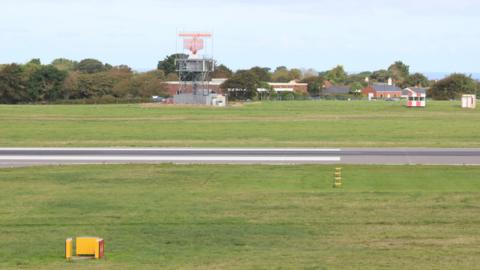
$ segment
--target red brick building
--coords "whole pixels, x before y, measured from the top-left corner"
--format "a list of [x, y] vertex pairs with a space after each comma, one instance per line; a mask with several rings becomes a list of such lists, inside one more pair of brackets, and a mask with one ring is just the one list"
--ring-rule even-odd
[[[285, 83], [277, 83], [269, 82], [268, 84], [272, 87], [274, 91], [279, 92], [287, 92], [308, 93], [308, 83], [299, 83], [295, 81]], [[177, 81], [169, 81], [165, 83], [165, 87], [167, 92], [171, 97], [178, 93], [181, 84]], [[223, 94], [223, 91], [220, 86], [227, 79], [219, 78], [217, 79], [213, 79], [209, 83], [209, 88], [212, 92]], [[186, 92], [192, 92], [192, 84], [187, 84]]]
[[369, 94], [373, 94], [373, 97], [377, 99], [397, 98], [401, 98], [402, 94], [402, 89], [394, 85], [392, 85], [385, 83], [375, 83], [371, 85], [370, 85], [362, 90], [362, 94], [366, 96], [369, 96]]

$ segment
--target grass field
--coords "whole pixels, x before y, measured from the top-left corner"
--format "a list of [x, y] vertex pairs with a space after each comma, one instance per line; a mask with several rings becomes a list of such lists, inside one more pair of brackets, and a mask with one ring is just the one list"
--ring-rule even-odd
[[0, 106], [0, 146], [182, 146], [293, 147], [379, 147], [383, 146], [430, 147], [480, 147], [480, 110], [462, 110], [457, 102], [439, 102], [429, 101], [427, 109], [407, 109], [400, 102], [332, 101], [298, 101], [296, 102], [276, 102], [254, 103], [236, 107], [222, 108], [160, 106], [144, 105], [37, 105]]
[[[313, 165], [290, 166], [210, 165], [166, 165], [102, 165], [18, 168], [0, 170], [0, 269], [316, 269], [477, 269], [480, 264], [480, 167], [380, 166], [343, 166], [344, 188], [335, 190], [331, 188], [333, 167]], [[65, 237], [92, 234], [106, 239], [106, 260], [99, 262], [87, 261], [66, 263], [62, 257]]]

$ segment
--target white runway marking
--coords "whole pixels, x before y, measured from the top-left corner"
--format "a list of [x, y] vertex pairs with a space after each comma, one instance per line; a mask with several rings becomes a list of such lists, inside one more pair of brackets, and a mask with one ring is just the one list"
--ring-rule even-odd
[[51, 150], [60, 151], [240, 151], [244, 152], [255, 151], [275, 151], [273, 152], [292, 151], [317, 152], [317, 151], [332, 152], [338, 152], [342, 149], [334, 149], [312, 148], [167, 148], [169, 147], [163, 148], [110, 148], [106, 147], [98, 148], [74, 148], [76, 147], [68, 148], [43, 147], [23, 148], [11, 148], [7, 147], [5, 148], [0, 148], [0, 150], [13, 151], [47, 151]]
[[91, 156], [59, 155], [44, 156], [34, 155], [13, 155], [9, 156], [0, 156], [0, 160], [11, 161], [173, 161], [171, 162], [180, 161], [238, 161], [242, 161], [249, 162], [247, 161], [276, 162], [317, 162], [336, 161], [340, 161], [340, 157], [328, 157], [314, 156], [310, 157], [290, 156], [278, 157], [280, 156]]

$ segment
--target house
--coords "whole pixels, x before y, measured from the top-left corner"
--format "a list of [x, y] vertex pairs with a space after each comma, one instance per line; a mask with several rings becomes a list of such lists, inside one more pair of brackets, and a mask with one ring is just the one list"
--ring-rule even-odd
[[402, 90], [402, 98], [407, 98], [413, 94], [411, 93], [415, 93], [420, 95], [424, 94], [425, 96], [427, 93], [427, 88], [415, 87], [409, 87]]
[[406, 106], [410, 108], [413, 107], [426, 107], [426, 89], [422, 88], [410, 87], [412, 88], [405, 88], [402, 92], [402, 98], [405, 94], [407, 101]]
[[349, 87], [345, 86], [335, 86], [331, 85], [331, 86], [325, 88], [322, 92], [325, 95], [346, 95], [350, 94], [351, 90]]
[[399, 98], [402, 96], [402, 89], [390, 83], [374, 83], [363, 89], [362, 90], [362, 94], [366, 96], [372, 97], [378, 99]]

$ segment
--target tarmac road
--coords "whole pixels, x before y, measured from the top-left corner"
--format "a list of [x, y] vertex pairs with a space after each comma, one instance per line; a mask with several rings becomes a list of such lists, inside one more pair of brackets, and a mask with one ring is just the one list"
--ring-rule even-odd
[[0, 167], [8, 167], [57, 164], [138, 163], [212, 163], [235, 164], [317, 164], [389, 164], [396, 165], [411, 164], [434, 165], [480, 165], [480, 149], [455, 149], [433, 148], [354, 148], [332, 149], [310, 148], [0, 148]]

